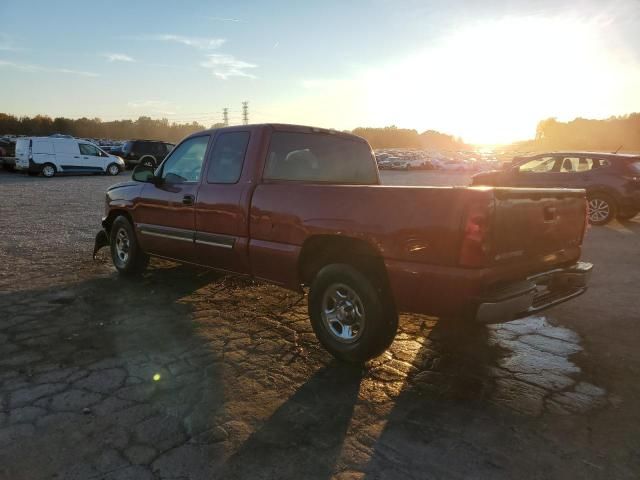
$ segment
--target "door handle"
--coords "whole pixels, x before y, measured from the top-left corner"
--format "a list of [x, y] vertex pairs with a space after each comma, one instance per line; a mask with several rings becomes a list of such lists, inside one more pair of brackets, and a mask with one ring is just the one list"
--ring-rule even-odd
[[76, 157], [76, 159], [81, 157], [78, 156], [74, 156], [75, 159]]
[[184, 195], [182, 201], [183, 204], [186, 205], [193, 205], [194, 203], [195, 198], [194, 195]]

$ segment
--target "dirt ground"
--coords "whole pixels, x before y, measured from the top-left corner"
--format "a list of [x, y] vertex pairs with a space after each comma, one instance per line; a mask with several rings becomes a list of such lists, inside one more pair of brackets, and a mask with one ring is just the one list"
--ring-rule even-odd
[[[416, 479], [478, 478], [483, 479], [631, 479], [640, 477], [640, 339], [638, 295], [640, 280], [640, 219], [589, 230], [584, 257], [596, 264], [591, 289], [583, 296], [539, 316], [490, 327], [472, 327], [455, 320], [403, 315], [397, 338], [388, 353], [360, 368], [337, 364], [316, 342], [307, 318], [305, 297], [273, 287], [155, 260], [141, 280], [124, 280], [117, 277], [104, 251], [95, 262], [90, 253], [102, 213], [105, 187], [126, 177], [33, 178], [1, 172], [0, 177], [0, 479], [207, 479], [211, 478]], [[424, 172], [407, 183], [464, 183], [464, 176]], [[400, 172], [384, 175], [388, 183], [404, 183]]]

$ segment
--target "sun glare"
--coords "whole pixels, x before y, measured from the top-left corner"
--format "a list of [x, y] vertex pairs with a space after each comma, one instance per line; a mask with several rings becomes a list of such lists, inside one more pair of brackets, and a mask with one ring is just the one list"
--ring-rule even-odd
[[368, 72], [366, 76], [369, 116], [376, 125], [395, 125], [413, 128], [435, 128], [456, 133], [472, 143], [501, 143], [534, 137], [537, 122], [546, 117], [572, 118], [576, 116], [606, 116], [626, 110], [632, 98], [638, 103], [640, 93], [631, 88], [640, 80], [637, 65], [631, 65], [619, 54], [603, 45], [601, 30], [607, 26], [601, 22], [532, 17], [481, 23], [453, 33], [438, 43], [427, 47], [422, 52], [396, 64]]

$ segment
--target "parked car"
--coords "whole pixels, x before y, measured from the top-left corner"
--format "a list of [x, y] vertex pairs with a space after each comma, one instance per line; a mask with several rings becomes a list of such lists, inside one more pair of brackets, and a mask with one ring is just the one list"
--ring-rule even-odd
[[15, 166], [15, 139], [5, 137], [0, 139], [0, 164], [2, 164], [3, 168], [7, 170], [13, 170]]
[[501, 170], [479, 173], [472, 178], [472, 185], [510, 186], [515, 187], [548, 187], [581, 188], [586, 190], [589, 207], [589, 219], [592, 224], [605, 225], [616, 217], [622, 220], [631, 219], [640, 212], [640, 155], [616, 154], [585, 152], [553, 152], [524, 157], [517, 157]]
[[151, 255], [259, 278], [296, 291], [309, 287], [308, 309], [314, 331], [325, 348], [339, 359], [360, 363], [385, 351], [395, 337], [399, 311], [416, 312], [446, 317], [465, 316], [477, 322], [502, 322], [537, 312], [580, 295], [586, 290], [592, 264], [578, 262], [586, 226], [586, 204], [583, 190], [547, 189], [437, 188], [381, 185], [374, 156], [366, 141], [354, 135], [308, 127], [270, 124], [206, 130], [189, 136], [178, 145], [155, 172], [142, 165], [133, 170], [132, 181], [109, 187], [106, 197], [106, 213], [93, 252], [109, 244], [112, 261], [120, 275], [131, 275], [143, 271]]
[[108, 154], [95, 145], [79, 140], [62, 136], [54, 136], [50, 137], [23, 137], [18, 139], [16, 143], [16, 159], [15, 166], [16, 170], [24, 171], [32, 175], [41, 174], [46, 177], [52, 177], [57, 174], [74, 173], [103, 173], [111, 175], [118, 175], [124, 168], [125, 164], [121, 158]]
[[125, 162], [127, 168], [141, 164], [156, 168], [174, 147], [174, 144], [155, 140], [131, 140], [124, 143], [121, 150], [121, 156]]

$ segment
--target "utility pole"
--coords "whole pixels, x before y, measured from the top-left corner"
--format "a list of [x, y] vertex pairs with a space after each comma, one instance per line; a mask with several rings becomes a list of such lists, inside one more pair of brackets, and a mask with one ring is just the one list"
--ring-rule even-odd
[[223, 122], [225, 126], [229, 126], [228, 112], [228, 108], [224, 108], [223, 111]]
[[242, 101], [242, 113], [243, 123], [244, 125], [248, 125], [249, 121], [248, 112], [248, 101], [244, 101], [243, 103]]

